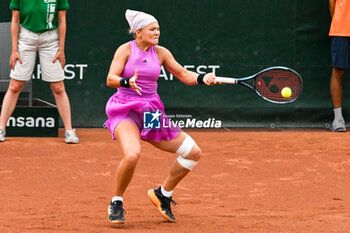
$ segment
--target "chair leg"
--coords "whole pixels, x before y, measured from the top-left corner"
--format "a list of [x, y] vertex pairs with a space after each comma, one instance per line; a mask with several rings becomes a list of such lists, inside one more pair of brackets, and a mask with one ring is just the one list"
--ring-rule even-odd
[[29, 101], [29, 107], [32, 107], [32, 92], [29, 92], [28, 103]]

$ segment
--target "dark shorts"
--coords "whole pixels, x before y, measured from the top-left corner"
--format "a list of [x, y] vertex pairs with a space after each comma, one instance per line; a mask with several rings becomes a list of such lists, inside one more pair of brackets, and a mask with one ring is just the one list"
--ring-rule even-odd
[[348, 69], [350, 66], [350, 37], [339, 37], [335, 36], [331, 38], [331, 45], [332, 63], [332, 67], [342, 69]]

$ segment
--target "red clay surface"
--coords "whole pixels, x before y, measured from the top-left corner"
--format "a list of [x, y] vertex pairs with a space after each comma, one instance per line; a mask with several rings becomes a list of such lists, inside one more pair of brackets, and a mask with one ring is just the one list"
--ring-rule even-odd
[[176, 155], [160, 151], [143, 141], [142, 155], [132, 181], [124, 197], [124, 207], [127, 211], [125, 224], [116, 226], [107, 221], [107, 208], [114, 189], [114, 174], [122, 155], [117, 142], [112, 140], [106, 129], [77, 129], [81, 142], [77, 145], [66, 145], [63, 140], [61, 130], [59, 138], [31, 138], [9, 137], [5, 143], [0, 143], [0, 232], [164, 232], [168, 233], [195, 232], [350, 232], [350, 133], [334, 133], [326, 131], [218, 131], [187, 131], [203, 149], [203, 155], [201, 161], [179, 185], [175, 191], [173, 198], [179, 204], [172, 209], [178, 221], [174, 223], [166, 222], [147, 197], [147, 189], [159, 186], [167, 174], [169, 167]]

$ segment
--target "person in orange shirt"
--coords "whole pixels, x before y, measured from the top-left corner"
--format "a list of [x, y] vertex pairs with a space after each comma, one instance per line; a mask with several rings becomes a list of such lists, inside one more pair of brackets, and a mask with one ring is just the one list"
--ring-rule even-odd
[[345, 132], [346, 130], [345, 121], [342, 115], [342, 78], [344, 74], [344, 71], [350, 67], [350, 0], [329, 0], [330, 13], [332, 17], [332, 21], [329, 33], [331, 40], [332, 68], [333, 66], [332, 73], [330, 83], [330, 90], [334, 113], [334, 119], [330, 127], [331, 130], [335, 132]]

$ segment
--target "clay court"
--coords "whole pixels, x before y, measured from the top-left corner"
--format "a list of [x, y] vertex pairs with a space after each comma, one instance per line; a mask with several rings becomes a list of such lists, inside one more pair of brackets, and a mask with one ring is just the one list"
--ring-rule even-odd
[[177, 232], [349, 232], [350, 226], [350, 152], [350, 133], [334, 133], [324, 130], [294, 131], [296, 130], [276, 131], [235, 130], [231, 131], [188, 131], [203, 149], [203, 156], [198, 166], [179, 184], [173, 197], [178, 205], [172, 208], [178, 222], [170, 223], [165, 221], [150, 201], [146, 193], [149, 188], [154, 188], [161, 184], [175, 155], [160, 151], [143, 141], [142, 154], [135, 175], [125, 195], [126, 223], [122, 225], [113, 225], [107, 221], [107, 208], [114, 189], [114, 175], [121, 156], [117, 143], [112, 141], [107, 129], [78, 129], [81, 143], [77, 145], [68, 145], [64, 143], [61, 130], [59, 138], [30, 138], [8, 137], [6, 142], [0, 144], [0, 232]]

